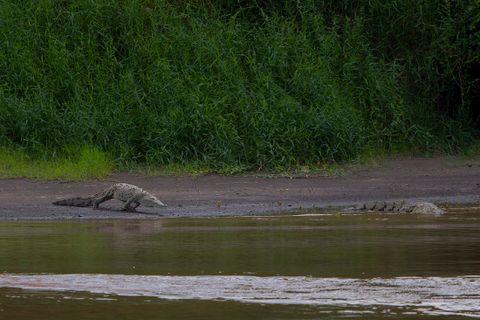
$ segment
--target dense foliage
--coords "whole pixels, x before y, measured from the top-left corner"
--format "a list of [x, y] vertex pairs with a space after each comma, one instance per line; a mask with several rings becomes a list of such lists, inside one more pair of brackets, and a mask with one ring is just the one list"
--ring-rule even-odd
[[202, 163], [214, 168], [269, 168], [355, 158], [365, 152], [426, 151], [457, 151], [473, 141], [478, 118], [474, 104], [478, 99], [479, 88], [480, 12], [478, 1], [399, 0], [387, 1], [203, 0], [192, 1], [170, 0], [68, 0], [0, 0], [0, 144], [9, 149], [22, 150], [32, 156], [45, 158], [72, 157], [86, 147], [104, 151], [120, 166], [135, 164], [162, 165], [176, 163]]

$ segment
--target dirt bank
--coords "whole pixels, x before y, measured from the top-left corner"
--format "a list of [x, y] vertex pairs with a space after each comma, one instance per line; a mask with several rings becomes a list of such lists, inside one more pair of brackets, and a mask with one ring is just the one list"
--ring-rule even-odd
[[[156, 218], [158, 213], [164, 216], [209, 216], [259, 214], [314, 207], [345, 206], [371, 200], [421, 199], [443, 204], [463, 204], [480, 202], [480, 159], [464, 159], [456, 157], [427, 158], [406, 158], [381, 161], [378, 165], [362, 166], [347, 166], [341, 175], [323, 176], [301, 176], [294, 178], [270, 178], [251, 175], [229, 177], [214, 175], [195, 177], [178, 176], [152, 177], [123, 173], [113, 175], [104, 181], [68, 182], [49, 181], [51, 182], [22, 179], [0, 179], [0, 219], [72, 219], [121, 218]], [[142, 213], [135, 214], [117, 211], [119, 204], [112, 201], [103, 204], [108, 210], [93, 210], [89, 208], [75, 208], [54, 206], [50, 202], [62, 198], [92, 195], [113, 182], [125, 182], [138, 185], [156, 195], [170, 207], [165, 210], [139, 209]]]

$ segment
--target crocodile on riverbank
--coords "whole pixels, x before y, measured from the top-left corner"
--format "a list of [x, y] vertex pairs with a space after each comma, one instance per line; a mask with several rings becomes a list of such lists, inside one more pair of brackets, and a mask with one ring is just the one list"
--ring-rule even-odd
[[348, 213], [365, 212], [387, 212], [400, 213], [423, 214], [430, 214], [439, 215], [444, 213], [444, 211], [434, 204], [429, 202], [417, 202], [395, 201], [391, 202], [381, 201], [375, 201], [366, 203], [356, 206], [348, 208], [342, 210], [342, 212]]
[[137, 207], [141, 205], [148, 207], [166, 208], [167, 206], [154, 196], [148, 192], [134, 185], [123, 183], [116, 183], [103, 191], [90, 197], [78, 197], [61, 200], [53, 202], [54, 205], [67, 206], [86, 207], [93, 206], [94, 209], [98, 209], [100, 204], [111, 199], [115, 199], [124, 202], [123, 210], [126, 211], [134, 212]]

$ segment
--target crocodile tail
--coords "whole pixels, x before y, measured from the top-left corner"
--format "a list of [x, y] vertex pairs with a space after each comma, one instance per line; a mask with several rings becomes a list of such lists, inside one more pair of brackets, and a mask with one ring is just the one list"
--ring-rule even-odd
[[88, 207], [93, 205], [93, 203], [94, 197], [83, 198], [81, 197], [74, 197], [76, 198], [71, 198], [60, 200], [53, 202], [54, 205], [65, 206], [84, 207]]

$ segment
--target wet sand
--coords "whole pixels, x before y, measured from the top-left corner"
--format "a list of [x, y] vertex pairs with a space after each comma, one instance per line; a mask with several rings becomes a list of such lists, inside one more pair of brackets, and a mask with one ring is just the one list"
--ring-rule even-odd
[[[405, 158], [384, 160], [375, 165], [355, 165], [345, 166], [341, 174], [323, 175], [299, 175], [291, 177], [270, 177], [264, 174], [253, 174], [234, 176], [207, 175], [198, 177], [184, 176], [173, 176], [151, 177], [128, 173], [117, 173], [102, 181], [67, 182], [24, 179], [0, 179], [0, 219], [109, 219], [113, 218], [130, 219], [154, 219], [160, 217], [179, 217], [245, 215], [256, 215], [316, 208], [342, 207], [374, 200], [422, 200], [434, 202], [444, 207], [452, 205], [465, 206], [480, 203], [480, 158], [468, 159], [457, 157], [436, 157], [434, 158]], [[50, 204], [56, 200], [71, 197], [92, 195], [117, 182], [124, 182], [137, 185], [154, 194], [169, 206], [167, 209], [138, 208], [139, 213], [130, 213], [119, 211], [120, 203], [113, 201], [105, 203], [102, 210], [94, 210], [88, 208], [61, 207]]]

